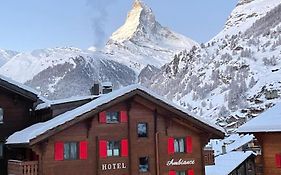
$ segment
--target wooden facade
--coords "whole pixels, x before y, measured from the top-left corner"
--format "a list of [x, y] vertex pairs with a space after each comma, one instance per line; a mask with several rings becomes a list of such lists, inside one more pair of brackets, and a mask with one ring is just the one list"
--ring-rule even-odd
[[[198, 174], [203, 175], [205, 170], [204, 147], [210, 138], [222, 138], [224, 134], [220, 131], [192, 118], [173, 108], [168, 107], [151, 97], [146, 95], [138, 95], [139, 92], [133, 92], [128, 97], [118, 99], [82, 115], [78, 119], [68, 122], [37, 137], [30, 142], [29, 146], [38, 156], [39, 175], [57, 175], [62, 174], [75, 175], [79, 174], [88, 175], [133, 175], [137, 174], [152, 175], [175, 175], [180, 172], [190, 175]], [[73, 160], [65, 160], [65, 143], [78, 143], [78, 156]], [[109, 112], [119, 112], [119, 122], [113, 123], [107, 123], [101, 120], [101, 114]], [[107, 148], [109, 141], [116, 141], [120, 143], [119, 152], [119, 156], [108, 156], [108, 152]], [[174, 153], [174, 140], [178, 138], [183, 138], [185, 142], [184, 151], [180, 153]], [[137, 127], [139, 123], [147, 123], [147, 136], [139, 138]], [[140, 172], [140, 162], [144, 157], [148, 162], [148, 172]]]
[[[3, 110], [3, 121], [0, 125], [0, 143], [5, 143], [6, 138], [10, 135], [19, 130], [23, 129], [28, 126], [31, 125], [31, 120], [33, 116], [33, 105], [35, 101], [29, 98], [24, 97], [20, 95], [19, 94], [7, 89], [0, 86], [0, 106]], [[7, 160], [9, 156], [7, 150], [7, 149], [3, 144], [3, 155], [0, 159], [0, 175], [4, 175], [6, 174]]]
[[259, 163], [262, 164], [262, 167], [259, 167], [258, 173], [262, 175], [277, 175], [281, 174], [281, 133], [279, 132], [275, 132], [277, 133], [272, 132], [267, 133], [263, 132], [265, 133], [256, 133], [254, 134], [257, 138], [261, 146], [262, 150], [262, 154], [260, 158]]
[[[58, 103], [45, 109], [36, 111], [35, 108], [38, 104], [43, 103], [39, 96], [36, 92], [25, 86], [17, 83], [10, 80], [5, 77], [0, 76], [0, 108], [1, 112], [0, 121], [0, 175], [7, 175], [7, 167], [8, 159], [27, 160], [36, 160], [36, 156], [32, 155], [35, 154], [29, 149], [11, 149], [5, 146], [5, 142], [8, 137], [12, 134], [36, 123], [45, 121], [49, 120], [58, 115], [62, 113], [77, 107], [91, 101], [91, 99], [84, 99], [76, 101], [72, 101], [67, 103]], [[3, 113], [3, 119], [2, 116], [2, 111]]]

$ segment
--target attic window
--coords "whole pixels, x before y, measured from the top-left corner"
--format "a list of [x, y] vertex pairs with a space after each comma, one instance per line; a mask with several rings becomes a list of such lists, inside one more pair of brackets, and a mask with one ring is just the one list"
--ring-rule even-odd
[[0, 107], [0, 124], [4, 122], [4, 113], [3, 108]]

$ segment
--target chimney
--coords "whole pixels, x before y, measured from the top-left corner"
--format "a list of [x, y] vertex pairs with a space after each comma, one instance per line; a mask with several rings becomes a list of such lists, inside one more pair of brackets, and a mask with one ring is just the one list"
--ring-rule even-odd
[[113, 86], [111, 82], [103, 82], [102, 84], [101, 82], [102, 90], [102, 94], [106, 94], [112, 92], [112, 90]]
[[100, 95], [100, 89], [99, 85], [100, 87], [99, 83], [96, 83], [96, 81], [90, 90], [91, 91], [91, 95]]
[[226, 154], [226, 145], [225, 142], [222, 146], [222, 154]]

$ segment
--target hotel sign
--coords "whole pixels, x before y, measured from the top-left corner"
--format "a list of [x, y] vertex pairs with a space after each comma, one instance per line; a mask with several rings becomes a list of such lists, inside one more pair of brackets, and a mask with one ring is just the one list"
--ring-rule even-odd
[[169, 166], [175, 166], [190, 165], [194, 165], [195, 164], [195, 160], [186, 160], [180, 159], [176, 161], [174, 159], [170, 159], [172, 160], [167, 161], [166, 165]]
[[111, 170], [113, 170], [126, 169], [127, 167], [125, 163], [110, 163], [108, 164], [102, 164], [101, 167], [102, 171]]

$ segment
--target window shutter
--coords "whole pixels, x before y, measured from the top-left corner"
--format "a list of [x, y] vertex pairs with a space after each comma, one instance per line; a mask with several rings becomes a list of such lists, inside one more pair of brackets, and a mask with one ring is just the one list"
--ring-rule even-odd
[[187, 175], [194, 175], [194, 169], [190, 169], [187, 171]]
[[174, 138], [170, 137], [169, 139], [168, 137], [168, 154], [174, 154]]
[[278, 168], [281, 168], [281, 154], [276, 154], [275, 157], [276, 161], [275, 159], [276, 163], [276, 167]]
[[128, 118], [127, 111], [120, 111], [120, 122], [123, 123], [127, 123], [128, 122]]
[[56, 142], [55, 145], [55, 149], [54, 147], [55, 153], [55, 160], [58, 161], [63, 160], [64, 156], [64, 143], [62, 142]]
[[104, 111], [102, 112], [100, 112], [99, 115], [99, 122], [102, 123], [106, 123], [106, 112]]
[[192, 137], [191, 136], [187, 136], [186, 139], [186, 152], [188, 153], [192, 153], [193, 146], [192, 145]]
[[128, 157], [128, 140], [127, 139], [123, 139], [122, 141], [121, 139], [121, 156], [124, 157]]
[[82, 160], [86, 160], [88, 157], [88, 142], [86, 141], [81, 141], [79, 144], [79, 158]]
[[169, 170], [169, 175], [176, 175], [176, 171], [172, 170], [170, 172]]
[[99, 150], [100, 158], [106, 158], [107, 156], [107, 141], [103, 140], [100, 140], [99, 143]]

